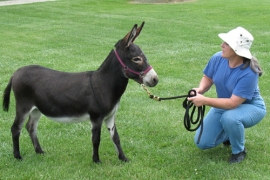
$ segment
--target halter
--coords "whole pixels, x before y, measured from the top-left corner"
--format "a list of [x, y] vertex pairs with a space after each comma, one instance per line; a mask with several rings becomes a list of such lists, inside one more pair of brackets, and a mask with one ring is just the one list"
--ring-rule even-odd
[[116, 50], [114, 50], [114, 52], [118, 60], [124, 69], [125, 71], [125, 75], [128, 79], [129, 78], [127, 73], [130, 72], [139, 76], [140, 77], [140, 81], [142, 84], [142, 80], [146, 73], [152, 69], [152, 66], [149, 66], [146, 70], [139, 72], [135, 71], [131, 69], [129, 69], [129, 67], [124, 64], [118, 54]]

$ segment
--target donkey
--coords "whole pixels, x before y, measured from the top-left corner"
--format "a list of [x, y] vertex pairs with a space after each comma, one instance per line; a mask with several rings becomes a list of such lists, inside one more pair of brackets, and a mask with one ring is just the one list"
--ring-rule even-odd
[[42, 114], [50, 119], [54, 121], [65, 123], [75, 123], [84, 121], [89, 119], [92, 125], [92, 141], [93, 149], [92, 160], [96, 163], [101, 162], [99, 156], [99, 149], [102, 124], [104, 120], [116, 149], [119, 159], [123, 161], [128, 161], [121, 147], [120, 140], [115, 123], [115, 118], [121, 97], [126, 89], [129, 79], [153, 88], [158, 82], [158, 77], [155, 71], [149, 64], [146, 57], [140, 48], [133, 43], [140, 33], [144, 25], [144, 21], [139, 28], [136, 23], [131, 31], [122, 39], [117, 42], [107, 57], [101, 65], [96, 71], [91, 71], [75, 73], [61, 72], [36, 65], [32, 65], [19, 68], [12, 76], [3, 94], [3, 110], [8, 112], [9, 106], [11, 89], [13, 90], [16, 102], [16, 116], [13, 124], [11, 128], [13, 144], [13, 154], [16, 159], [22, 159], [20, 152], [19, 139], [22, 127], [27, 117], [29, 117], [26, 126], [36, 153], [40, 154], [44, 153], [40, 145], [37, 135], [37, 128], [39, 120]]

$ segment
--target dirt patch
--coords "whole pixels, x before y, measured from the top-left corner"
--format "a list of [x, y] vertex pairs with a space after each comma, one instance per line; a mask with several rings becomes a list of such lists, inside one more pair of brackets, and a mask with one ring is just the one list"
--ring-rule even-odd
[[5, 1], [0, 1], [0, 6], [17, 5], [20, 4], [26, 4], [39, 2], [54, 1], [56, 0], [7, 0]]

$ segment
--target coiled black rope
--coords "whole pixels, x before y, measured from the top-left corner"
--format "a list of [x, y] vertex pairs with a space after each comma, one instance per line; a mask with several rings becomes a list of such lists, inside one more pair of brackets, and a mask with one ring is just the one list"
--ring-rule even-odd
[[[150, 93], [150, 92], [142, 83], [142, 88], [146, 91], [149, 97], [150, 98], [154, 100], [160, 101], [165, 100], [169, 100], [181, 98], [185, 98], [185, 99], [182, 104], [183, 108], [185, 109], [184, 120], [184, 124], [185, 128], [189, 131], [196, 131], [201, 125], [200, 133], [198, 137], [197, 144], [199, 144], [203, 130], [203, 120], [205, 112], [205, 105], [198, 107], [195, 106], [192, 102], [187, 99], [188, 97], [192, 97], [196, 96], [196, 91], [192, 89], [192, 90], [189, 91], [187, 95], [175, 96], [171, 97], [161, 98]], [[194, 114], [196, 111], [197, 108], [197, 115], [195, 120], [194, 118]], [[191, 114], [190, 111], [191, 107], [192, 109]], [[193, 128], [191, 127], [196, 126]]]

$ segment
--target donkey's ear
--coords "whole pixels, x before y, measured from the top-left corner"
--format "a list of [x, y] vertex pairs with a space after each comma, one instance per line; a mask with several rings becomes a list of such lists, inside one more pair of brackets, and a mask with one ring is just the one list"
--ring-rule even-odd
[[137, 24], [135, 24], [131, 31], [124, 37], [125, 47], [129, 47], [130, 44], [135, 41], [135, 40], [139, 35], [144, 25], [144, 23], [143, 21], [141, 25], [138, 29], [137, 26]]
[[123, 38], [125, 45], [125, 47], [129, 47], [129, 45], [135, 40], [132, 40], [136, 37], [137, 29], [137, 24], [135, 24], [131, 31]]
[[142, 22], [141, 26], [136, 30], [136, 34], [132, 41], [133, 43], [135, 40], [139, 35], [143, 27], [145, 22]]

